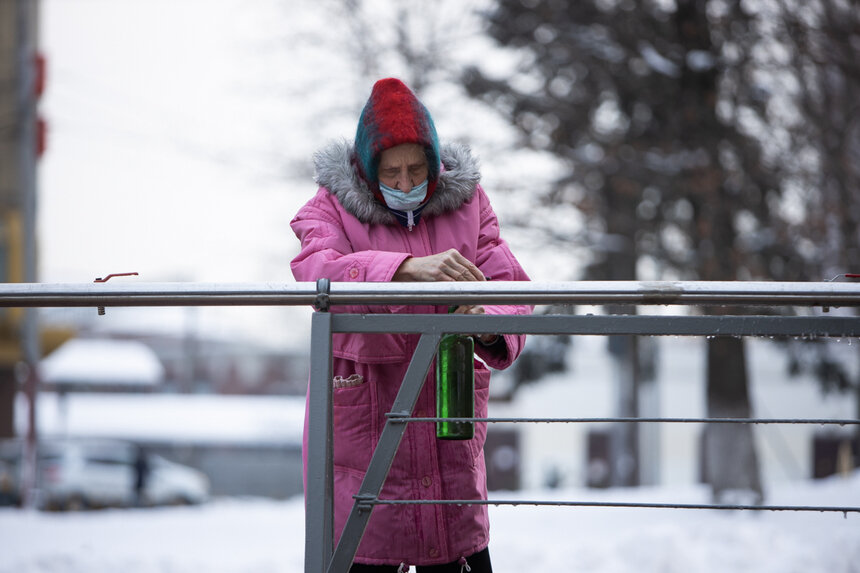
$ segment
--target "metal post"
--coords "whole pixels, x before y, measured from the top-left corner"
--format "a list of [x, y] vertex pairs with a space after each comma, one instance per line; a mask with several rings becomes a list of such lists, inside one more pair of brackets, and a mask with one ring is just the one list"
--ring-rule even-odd
[[325, 570], [333, 552], [333, 447], [332, 424], [332, 315], [328, 312], [315, 312], [312, 317], [311, 346], [311, 368], [308, 403], [308, 427], [307, 466], [305, 481], [306, 506], [305, 519], [305, 573], [319, 573]]
[[[18, 181], [23, 237], [23, 278], [26, 283], [36, 282], [36, 102], [34, 88], [34, 63], [36, 55], [37, 5], [36, 0], [18, 0], [18, 26], [19, 124], [20, 128]], [[23, 359], [27, 366], [27, 378], [25, 382], [25, 390], [28, 400], [28, 425], [22, 474], [23, 506], [31, 508], [35, 506], [36, 469], [38, 435], [37, 426], [37, 399], [39, 386], [38, 363], [40, 356], [37, 308], [27, 308], [24, 313], [20, 336]]]
[[373, 506], [364, 503], [378, 498], [406, 428], [407, 424], [393, 421], [397, 418], [405, 418], [410, 416], [414, 408], [438, 346], [441, 334], [435, 333], [421, 336], [378, 442], [359, 491], [355, 497], [356, 501], [347, 520], [327, 573], [347, 573], [351, 565], [369, 520]]

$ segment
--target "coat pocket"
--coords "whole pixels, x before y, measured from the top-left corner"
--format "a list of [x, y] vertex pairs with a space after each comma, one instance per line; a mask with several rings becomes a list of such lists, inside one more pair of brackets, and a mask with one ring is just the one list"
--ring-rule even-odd
[[373, 408], [372, 384], [356, 373], [347, 377], [335, 377], [333, 384], [334, 465], [353, 469], [365, 472], [369, 463], [375, 443]]

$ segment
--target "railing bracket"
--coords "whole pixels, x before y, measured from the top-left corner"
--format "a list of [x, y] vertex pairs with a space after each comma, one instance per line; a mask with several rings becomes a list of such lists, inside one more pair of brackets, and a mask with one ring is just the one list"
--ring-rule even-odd
[[314, 307], [317, 311], [324, 312], [328, 312], [330, 304], [330, 280], [326, 278], [321, 278], [316, 281], [317, 295], [314, 303]]
[[371, 511], [378, 500], [376, 496], [370, 495], [365, 495], [357, 494], [352, 497], [356, 500], [356, 508], [360, 511]]
[[394, 411], [385, 413], [385, 417], [393, 423], [403, 423], [411, 417], [411, 413], [403, 411], [399, 412], [392, 412]]

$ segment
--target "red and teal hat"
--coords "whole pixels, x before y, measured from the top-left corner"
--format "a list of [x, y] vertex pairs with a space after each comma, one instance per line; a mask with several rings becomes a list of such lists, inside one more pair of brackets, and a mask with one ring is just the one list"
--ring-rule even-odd
[[403, 82], [395, 78], [386, 78], [376, 82], [360, 117], [355, 138], [355, 158], [360, 174], [375, 195], [382, 201], [382, 197], [378, 186], [378, 168], [380, 156], [385, 149], [408, 143], [415, 143], [424, 147], [428, 162], [428, 198], [433, 193], [438, 180], [441, 166], [438, 137], [433, 120], [426, 108]]

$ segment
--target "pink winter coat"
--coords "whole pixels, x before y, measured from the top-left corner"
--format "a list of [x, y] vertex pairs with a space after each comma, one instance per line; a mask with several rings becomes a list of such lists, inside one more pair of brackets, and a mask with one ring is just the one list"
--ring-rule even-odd
[[[301, 253], [290, 263], [296, 281], [313, 281], [321, 277], [336, 281], [389, 282], [406, 257], [432, 255], [454, 247], [494, 280], [529, 280], [500, 235], [498, 223], [488, 199], [479, 183], [478, 165], [465, 145], [442, 146], [443, 173], [417, 225], [412, 230], [402, 227], [353, 172], [350, 144], [337, 142], [316, 155], [317, 181], [321, 186], [316, 195], [298, 212], [291, 225], [301, 243]], [[334, 439], [335, 539], [340, 536], [380, 434], [418, 340], [418, 334], [335, 334], [333, 376], [352, 383], [334, 390]], [[355, 559], [357, 563], [430, 565], [451, 562], [484, 549], [489, 544], [487, 506], [383, 505], [375, 507]], [[486, 499], [486, 471], [483, 452], [487, 424], [476, 424], [474, 439], [466, 441], [437, 440], [433, 423], [409, 423], [381, 494], [382, 499]], [[503, 335], [504, 343], [487, 348], [476, 343], [476, 352], [485, 363], [475, 360], [475, 416], [486, 418], [490, 372], [486, 365], [500, 370], [510, 365], [523, 348], [524, 335]], [[445, 307], [424, 306], [356, 307], [334, 309], [339, 312], [445, 313]], [[420, 417], [435, 417], [435, 387], [432, 368], [412, 415]], [[529, 306], [485, 306], [486, 314], [529, 314]], [[307, 419], [304, 445], [307, 449]]]

